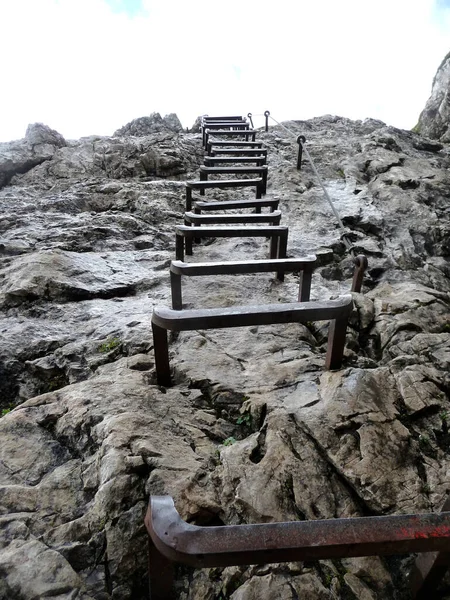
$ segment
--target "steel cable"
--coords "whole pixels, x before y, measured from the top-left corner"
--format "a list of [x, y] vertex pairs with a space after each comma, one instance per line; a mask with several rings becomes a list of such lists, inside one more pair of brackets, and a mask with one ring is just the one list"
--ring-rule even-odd
[[[311, 156], [305, 144], [300, 141], [297, 142], [302, 144], [302, 149], [306, 156], [325, 196], [342, 231], [342, 239], [347, 249], [354, 255], [355, 251], [352, 243], [348, 238], [348, 232], [343, 223], [328, 193]], [[268, 117], [298, 141], [298, 135], [270, 115]], [[266, 116], [256, 114], [252, 116]]]

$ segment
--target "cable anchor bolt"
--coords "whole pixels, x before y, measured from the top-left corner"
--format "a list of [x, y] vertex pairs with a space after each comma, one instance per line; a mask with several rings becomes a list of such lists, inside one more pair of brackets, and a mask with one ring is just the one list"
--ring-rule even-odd
[[270, 111], [266, 110], [264, 113], [265, 119], [265, 131], [268, 132], [268, 120], [270, 115]]
[[297, 164], [297, 170], [301, 170], [302, 161], [303, 145], [306, 141], [305, 135], [301, 135], [297, 137], [297, 142], [299, 146]]

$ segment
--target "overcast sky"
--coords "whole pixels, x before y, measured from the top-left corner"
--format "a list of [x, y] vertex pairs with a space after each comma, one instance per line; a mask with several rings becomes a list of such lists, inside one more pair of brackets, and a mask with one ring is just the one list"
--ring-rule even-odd
[[[431, 90], [432, 79], [442, 59], [450, 51], [450, 0], [228, 0], [224, 2], [197, 0], [0, 0], [0, 51], [2, 58], [0, 100], [0, 142], [23, 137], [28, 123], [43, 122], [71, 139], [93, 134], [109, 135], [130, 120], [157, 111], [163, 115], [175, 111], [185, 127], [190, 127], [198, 114], [256, 114], [268, 109], [277, 120], [305, 119], [324, 114], [335, 114], [357, 119], [371, 117], [408, 129], [414, 126]], [[255, 119], [255, 126], [263, 125], [263, 118]]]

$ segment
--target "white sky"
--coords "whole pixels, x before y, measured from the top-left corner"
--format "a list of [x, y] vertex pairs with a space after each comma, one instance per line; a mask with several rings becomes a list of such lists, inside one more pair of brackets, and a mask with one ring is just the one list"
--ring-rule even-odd
[[[263, 113], [267, 108], [277, 120], [304, 119], [329, 113], [356, 118], [374, 117], [401, 128], [413, 128], [430, 93], [433, 75], [450, 48], [450, 0], [227, 0], [223, 2], [200, 0], [0, 0], [0, 86], [0, 142], [23, 137], [28, 123], [43, 122], [71, 139], [93, 134], [109, 135], [130, 120], [157, 111], [163, 115], [175, 111], [185, 127], [190, 127], [198, 115]], [[254, 125], [263, 125], [262, 117]]]

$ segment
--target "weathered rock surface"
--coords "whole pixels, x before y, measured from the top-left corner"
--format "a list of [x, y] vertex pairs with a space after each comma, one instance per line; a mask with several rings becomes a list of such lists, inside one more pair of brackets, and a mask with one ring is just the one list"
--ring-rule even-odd
[[59, 133], [40, 123], [36, 123], [28, 126], [24, 140], [6, 143], [0, 143], [0, 188], [6, 185], [15, 174], [27, 172], [34, 167], [46, 161], [50, 160], [58, 149], [66, 146], [66, 142], [63, 137]]
[[421, 135], [448, 143], [450, 142], [450, 52], [444, 59], [438, 69], [433, 82], [431, 95], [427, 102], [425, 107], [420, 116], [418, 126]]
[[[25, 172], [17, 161], [0, 192], [0, 334], [0, 403], [4, 413], [0, 422], [0, 600], [41, 598], [113, 600], [146, 598], [146, 542], [143, 518], [149, 494], [172, 494], [183, 517], [196, 524], [260, 522], [438, 511], [447, 495], [450, 464], [450, 286], [449, 249], [450, 152], [446, 146], [373, 120], [355, 121], [329, 116], [285, 124], [296, 134], [291, 138], [279, 127], [258, 134], [269, 149], [269, 193], [279, 197], [284, 222], [290, 226], [289, 256], [317, 252], [321, 262], [313, 278], [312, 297], [324, 299], [349, 291], [353, 268], [338, 226], [308, 163], [296, 171], [296, 136], [302, 133], [356, 250], [370, 258], [363, 294], [354, 294], [355, 309], [348, 332], [344, 368], [338, 372], [323, 372], [327, 327], [324, 323], [185, 332], [171, 336], [170, 351], [176, 386], [166, 390], [156, 385], [150, 321], [153, 305], [170, 303], [168, 264], [174, 256], [173, 224], [182, 223], [184, 180], [196, 177], [202, 154], [199, 134], [129, 128], [111, 138], [86, 138], [61, 144], [56, 133], [46, 160]], [[321, 599], [406, 600], [410, 557], [372, 558], [204, 570], [180, 570], [176, 583], [180, 600]], [[185, 279], [182, 292], [187, 307], [241, 304], [295, 300], [299, 277], [293, 273], [281, 284], [270, 273], [251, 276]], [[267, 244], [260, 240], [224, 239], [195, 246], [193, 261], [256, 258], [267, 255]], [[1, 156], [21, 153], [23, 164], [34, 156], [40, 129], [31, 138], [1, 146]], [[243, 193], [222, 191], [213, 197], [238, 197]]]
[[184, 130], [176, 114], [173, 113], [166, 115], [163, 119], [159, 113], [156, 112], [147, 117], [141, 117], [132, 121], [116, 131], [113, 136], [136, 136], [140, 137], [167, 130], [178, 133]]

